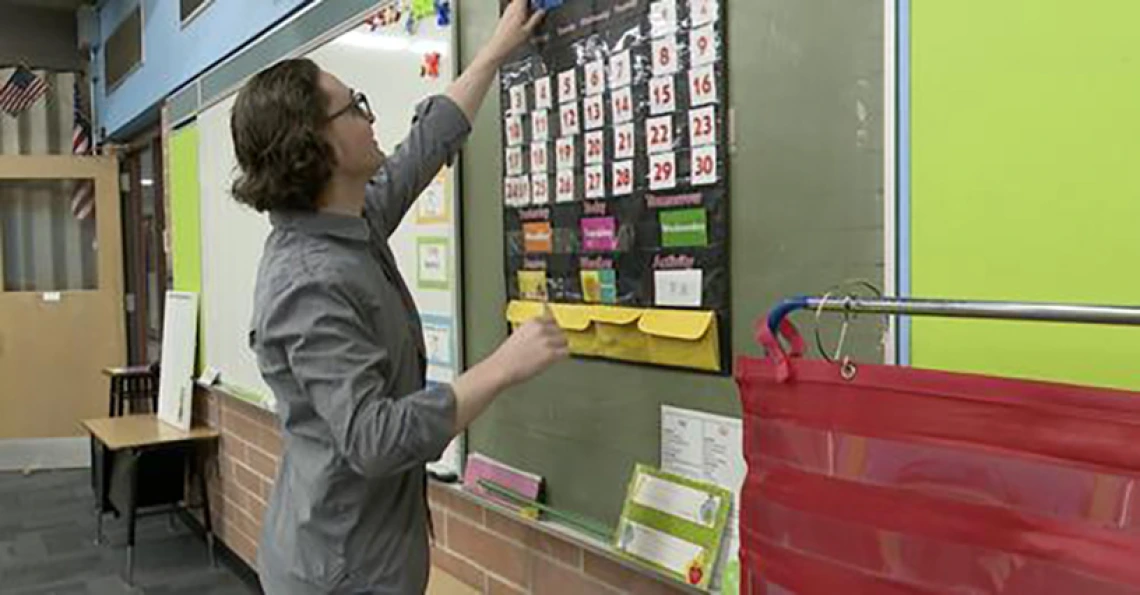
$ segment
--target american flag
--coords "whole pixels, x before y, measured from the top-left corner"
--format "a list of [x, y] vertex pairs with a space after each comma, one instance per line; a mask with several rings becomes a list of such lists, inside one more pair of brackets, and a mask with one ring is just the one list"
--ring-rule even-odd
[[[82, 97], [78, 82], [76, 82], [74, 97], [74, 120], [72, 138], [72, 154], [77, 155], [90, 155], [92, 151], [89, 123], [83, 109]], [[76, 219], [82, 220], [88, 218], [95, 210], [93, 180], [77, 180], [73, 191], [71, 203], [71, 210]]]
[[24, 66], [18, 66], [9, 79], [0, 90], [0, 108], [11, 116], [15, 117], [32, 105], [44, 95], [48, 88], [46, 81], [37, 76]]

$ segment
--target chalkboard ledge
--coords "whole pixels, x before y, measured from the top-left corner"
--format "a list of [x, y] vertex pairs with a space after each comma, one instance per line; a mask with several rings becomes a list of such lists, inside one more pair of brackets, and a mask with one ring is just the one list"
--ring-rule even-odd
[[[545, 537], [583, 550], [582, 559], [578, 561], [578, 570], [590, 579], [623, 590], [631, 590], [628, 584], [635, 581], [654, 583], [674, 588], [677, 593], [701, 594], [706, 592], [669, 577], [623, 556], [612, 545], [555, 522], [529, 519], [506, 507], [471, 492], [456, 484], [450, 484], [431, 479], [429, 493], [437, 533], [442, 525], [438, 518], [445, 514], [461, 517], [463, 521], [478, 523], [497, 537], [515, 541], [527, 548], [526, 540], [518, 535], [525, 535], [526, 531], [510, 530], [511, 525], [501, 522], [507, 519]], [[620, 568], [617, 572], [606, 572], [603, 567], [594, 572], [587, 553], [600, 558]], [[469, 558], [479, 555], [474, 552], [455, 551], [449, 535], [444, 541], [453, 553]], [[506, 524], [509, 530], [498, 530]]]

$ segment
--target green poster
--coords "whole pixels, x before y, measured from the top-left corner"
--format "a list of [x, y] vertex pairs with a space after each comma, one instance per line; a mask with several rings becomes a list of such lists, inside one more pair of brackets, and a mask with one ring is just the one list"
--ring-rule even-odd
[[687, 209], [685, 210], [665, 211], [660, 214], [660, 220], [662, 232], [662, 246], [668, 248], [693, 247], [704, 247], [708, 246], [707, 221], [707, 216], [704, 209]]
[[413, 0], [412, 5], [412, 11], [414, 19], [421, 19], [431, 17], [435, 12], [434, 0]]
[[708, 589], [719, 557], [733, 499], [731, 491], [713, 484], [694, 480], [638, 464], [630, 482], [623, 510], [615, 536], [615, 548], [632, 559], [650, 566], [677, 580], [702, 589]]

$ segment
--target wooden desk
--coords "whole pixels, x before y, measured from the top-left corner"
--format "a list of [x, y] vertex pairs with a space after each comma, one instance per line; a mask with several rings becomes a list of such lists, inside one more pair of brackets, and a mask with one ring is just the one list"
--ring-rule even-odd
[[[182, 478], [191, 460], [196, 461], [199, 492], [211, 564], [214, 560], [214, 546], [205, 468], [205, 456], [197, 451], [198, 446], [218, 439], [220, 433], [213, 428], [199, 427], [184, 431], [160, 421], [153, 415], [132, 415], [126, 416], [84, 420], [80, 424], [109, 455], [97, 465], [93, 460], [92, 476], [101, 475], [101, 479], [92, 483], [96, 485], [97, 543], [102, 542], [102, 517], [108, 512], [126, 511], [128, 519], [126, 578], [128, 584], [132, 582], [134, 559], [135, 529], [140, 507], [162, 506], [160, 513], [187, 507]], [[159, 485], [140, 482], [140, 469], [144, 460], [153, 460], [153, 474], [148, 473]], [[183, 464], [172, 469], [169, 462], [175, 458]]]
[[135, 447], [152, 446], [175, 443], [217, 439], [220, 434], [216, 429], [205, 427], [193, 427], [187, 432], [160, 421], [153, 415], [128, 415], [128, 416], [94, 419], [81, 421], [84, 428], [104, 445], [113, 450]]
[[129, 367], [111, 367], [103, 368], [102, 372], [104, 376], [111, 377], [133, 375], [141, 375], [150, 373], [150, 366], [131, 366]]

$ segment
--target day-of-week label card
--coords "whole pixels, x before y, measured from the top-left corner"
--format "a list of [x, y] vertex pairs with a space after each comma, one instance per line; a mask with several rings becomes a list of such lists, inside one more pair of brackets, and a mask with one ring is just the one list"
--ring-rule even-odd
[[616, 220], [612, 217], [583, 218], [581, 222], [583, 248], [588, 251], [598, 252], [615, 251], [618, 245]]

